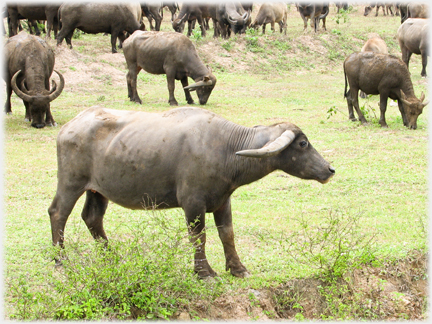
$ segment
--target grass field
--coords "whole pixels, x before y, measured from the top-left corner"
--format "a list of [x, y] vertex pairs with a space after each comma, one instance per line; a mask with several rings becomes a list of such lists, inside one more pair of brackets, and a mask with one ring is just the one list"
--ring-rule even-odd
[[[300, 240], [316, 234], [330, 226], [348, 243], [360, 238], [374, 238], [367, 249], [373, 250], [373, 259], [397, 260], [405, 257], [415, 250], [427, 251], [428, 206], [427, 201], [428, 131], [429, 105], [419, 117], [417, 130], [410, 130], [403, 126], [398, 108], [389, 104], [386, 117], [389, 128], [381, 128], [378, 123], [379, 111], [377, 95], [360, 101], [370, 125], [365, 126], [349, 121], [344, 92], [343, 60], [349, 54], [360, 49], [371, 33], [377, 33], [386, 41], [390, 53], [401, 57], [396, 35], [401, 17], [363, 16], [363, 6], [357, 6], [347, 15], [337, 15], [333, 6], [327, 19], [327, 30], [315, 34], [309, 29], [303, 33], [303, 23], [295, 8], [291, 5], [288, 20], [287, 36], [269, 32], [265, 35], [255, 31], [226, 40], [212, 38], [212, 29], [203, 40], [195, 32], [192, 38], [203, 61], [211, 67], [218, 82], [205, 108], [243, 126], [266, 125], [287, 120], [302, 128], [312, 144], [336, 169], [336, 174], [328, 184], [301, 180], [277, 171], [256, 182], [238, 189], [232, 196], [233, 219], [238, 255], [253, 276], [246, 279], [233, 278], [225, 269], [223, 250], [211, 214], [207, 218], [207, 254], [209, 262], [222, 279], [216, 284], [197, 281], [193, 278], [191, 254], [185, 243], [184, 280], [201, 289], [214, 288], [213, 294], [207, 290], [211, 301], [222, 293], [281, 286], [290, 280], [318, 275], [327, 268], [292, 248], [292, 238], [301, 248]], [[80, 34], [73, 42], [73, 51], [64, 45], [56, 49], [57, 67], [65, 75], [66, 85], [62, 94], [50, 105], [58, 127], [35, 129], [24, 121], [24, 105], [14, 93], [12, 97], [13, 115], [4, 116], [5, 187], [4, 192], [4, 247], [5, 317], [9, 319], [46, 319], [61, 318], [59, 308], [74, 304], [65, 296], [73, 294], [58, 288], [54, 282], [63, 282], [65, 287], [74, 288], [73, 280], [67, 282], [67, 270], [56, 270], [52, 260], [50, 224], [47, 210], [54, 196], [57, 182], [56, 137], [62, 125], [86, 108], [95, 105], [127, 110], [162, 111], [170, 109], [165, 76], [140, 73], [137, 87], [144, 105], [128, 102], [125, 76], [127, 69], [120, 49], [118, 54], [110, 54], [109, 36]], [[129, 240], [142, 242], [162, 231], [152, 212], [126, 210], [110, 202], [105, 218], [105, 229], [115, 249], [127, 249]], [[72, 246], [70, 260], [78, 260], [73, 254], [86, 258], [93, 249], [93, 241], [80, 216], [84, 199], [80, 199], [68, 220], [66, 228], [66, 243]], [[423, 91], [429, 101], [428, 80], [420, 77], [421, 59], [413, 54], [410, 64], [411, 77], [417, 97]], [[171, 220], [172, 225], [186, 243], [181, 210], [170, 210], [157, 215]], [[117, 309], [98, 313], [94, 319], [129, 318]], [[174, 305], [180, 309], [196, 298], [192, 292]], [[180, 83], [176, 81], [176, 97], [180, 105], [186, 104]], [[72, 319], [91, 318], [89, 312], [70, 312]], [[342, 233], [342, 224], [356, 220], [351, 233]], [[169, 13], [165, 12], [162, 30], [170, 32]], [[166, 253], [149, 243], [149, 254]], [[156, 316], [169, 318], [174, 316], [162, 311], [162, 305]], [[75, 58], [72, 65], [64, 63], [69, 56]], [[335, 242], [328, 242], [328, 256]], [[117, 80], [114, 76], [124, 74], [124, 79]], [[357, 252], [354, 245], [347, 252]], [[147, 228], [145, 224], [154, 224], [155, 228]], [[310, 234], [302, 234], [307, 226]], [[304, 256], [305, 262], [296, 262]]]

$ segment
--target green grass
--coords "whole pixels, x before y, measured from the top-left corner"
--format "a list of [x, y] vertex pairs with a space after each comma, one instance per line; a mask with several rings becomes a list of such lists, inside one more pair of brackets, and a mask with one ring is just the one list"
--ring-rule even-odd
[[[190, 295], [174, 295], [178, 304], [166, 311], [187, 305], [189, 301], [208, 290], [209, 300], [224, 291], [281, 285], [291, 279], [317, 275], [316, 269], [297, 263], [283, 246], [286, 239], [302, 230], [298, 218], [305, 218], [311, 226], [318, 226], [333, 212], [348, 219], [361, 214], [358, 232], [365, 234], [376, 233], [377, 257], [395, 259], [403, 257], [411, 250], [427, 248], [427, 240], [423, 225], [427, 226], [427, 162], [429, 105], [419, 118], [417, 131], [409, 130], [403, 126], [398, 108], [388, 106], [386, 117], [389, 128], [381, 128], [372, 115], [367, 118], [372, 122], [368, 127], [348, 120], [346, 103], [343, 97], [344, 84], [342, 62], [347, 55], [360, 48], [370, 32], [378, 32], [386, 41], [391, 53], [400, 56], [398, 45], [394, 38], [400, 17], [363, 17], [360, 9], [350, 14], [348, 22], [338, 24], [330, 18], [335, 15], [333, 6], [327, 22], [327, 31], [316, 35], [309, 31], [303, 34], [303, 22], [292, 6], [286, 36], [277, 32], [264, 35], [236, 36], [238, 40], [214, 40], [212, 30], [197, 45], [198, 51], [209, 42], [217, 43], [219, 53], [228, 53], [237, 59], [232, 68], [203, 55], [203, 61], [211, 66], [217, 78], [217, 84], [205, 108], [243, 126], [267, 125], [287, 120], [301, 127], [317, 150], [336, 168], [336, 175], [327, 185], [301, 180], [277, 171], [256, 182], [238, 189], [232, 196], [233, 221], [238, 253], [243, 263], [253, 275], [248, 279], [236, 279], [226, 272], [223, 251], [212, 216], [208, 214], [207, 256], [212, 267], [220, 276], [219, 283], [200, 282], [193, 278], [190, 250], [184, 245], [184, 255], [180, 252], [182, 274], [173, 267], [164, 271], [153, 270], [152, 275], [176, 278], [196, 286], [184, 288]], [[24, 105], [14, 94], [12, 100], [13, 115], [5, 116], [5, 169], [4, 208], [5, 313], [7, 318], [26, 319], [52, 319], [62, 306], [72, 315], [72, 301], [65, 297], [73, 292], [72, 272], [55, 270], [52, 259], [50, 224], [47, 210], [56, 191], [56, 137], [61, 127], [85, 108], [95, 105], [128, 110], [163, 111], [169, 109], [166, 77], [139, 72], [138, 90], [144, 105], [132, 104], [127, 97], [126, 81], [122, 86], [115, 85], [107, 72], [71, 90], [67, 85], [61, 96], [51, 104], [53, 115], [59, 126], [37, 130], [24, 121]], [[155, 233], [163, 233], [158, 222], [152, 222], [152, 212], [126, 210], [110, 202], [105, 218], [105, 228], [115, 250], [123, 254], [127, 264], [134, 259], [131, 242], [151, 245], [142, 262], [153, 262], [162, 253], [144, 239], [148, 232], [138, 225], [143, 221], [153, 224]], [[66, 227], [66, 243], [74, 247], [68, 250], [75, 265], [88, 254], [97, 257], [92, 239], [80, 217], [82, 198], [73, 210]], [[72, 43], [84, 62], [98, 62], [98, 55], [111, 52], [109, 36], [80, 34]], [[409, 65], [417, 97], [423, 90], [427, 95], [427, 83], [420, 77], [421, 59], [414, 55]], [[182, 228], [183, 223], [181, 211], [172, 210], [159, 214]], [[96, 315], [88, 313], [86, 318], [116, 318], [115, 312], [99, 310]], [[176, 82], [176, 97], [180, 105], [186, 104], [180, 83]], [[53, 309], [45, 310], [30, 301], [37, 295], [42, 305], [51, 305]], [[62, 282], [70, 291], [59, 291], [52, 284]], [[368, 100], [379, 116], [376, 96]], [[126, 72], [125, 65], [101, 62]], [[170, 30], [169, 15], [164, 18], [163, 30]], [[150, 316], [170, 317], [159, 310]], [[64, 298], [55, 307], [55, 296]], [[335, 112], [328, 119], [328, 113], [332, 106]], [[174, 228], [172, 232], [174, 242], [178, 234]]]

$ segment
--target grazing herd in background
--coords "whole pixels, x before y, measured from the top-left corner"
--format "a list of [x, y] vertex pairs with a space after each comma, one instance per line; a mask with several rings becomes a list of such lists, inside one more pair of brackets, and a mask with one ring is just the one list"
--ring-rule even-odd
[[[281, 170], [293, 176], [327, 183], [335, 173], [335, 169], [314, 149], [301, 129], [291, 123], [281, 123], [270, 126], [242, 127], [204, 109], [188, 107], [179, 108], [160, 113], [129, 111], [92, 107], [84, 111], [60, 128], [57, 141], [58, 179], [56, 194], [49, 208], [53, 244], [63, 247], [66, 222], [77, 200], [86, 192], [86, 201], [81, 215], [93, 237], [108, 241], [103, 226], [103, 218], [110, 200], [126, 208], [137, 209], [155, 208], [160, 209], [182, 207], [190, 228], [191, 241], [195, 246], [194, 270], [200, 278], [217, 276], [208, 263], [205, 252], [205, 213], [213, 213], [226, 258], [226, 270], [236, 277], [247, 277], [249, 273], [238, 257], [235, 246], [230, 197], [237, 188], [260, 179], [275, 170]], [[208, 67], [203, 64], [191, 40], [182, 34], [187, 21], [189, 37], [196, 21], [205, 37], [209, 19], [213, 19], [214, 37], [229, 38], [231, 33], [242, 34], [250, 27], [264, 31], [267, 23], [273, 32], [275, 23], [280, 24], [280, 32], [286, 34], [287, 3], [264, 3], [252, 23], [252, 4], [228, 2], [217, 4], [183, 4], [182, 9], [172, 3], [159, 5], [139, 4], [65, 3], [61, 5], [7, 5], [9, 38], [5, 44], [5, 79], [7, 88], [6, 113], [11, 113], [10, 100], [12, 89], [23, 101], [26, 108], [26, 119], [36, 128], [56, 125], [50, 111], [50, 102], [60, 95], [65, 85], [64, 77], [56, 70], [61, 82], [58, 86], [54, 81], [50, 89], [49, 80], [54, 68], [54, 52], [42, 38], [18, 31], [21, 19], [28, 19], [29, 26], [38, 20], [47, 20], [47, 37], [52, 28], [59, 46], [63, 40], [72, 48], [71, 39], [76, 27], [86, 33], [111, 33], [112, 52], [117, 53], [116, 42], [122, 47], [128, 70], [127, 79], [128, 96], [132, 102], [142, 103], [137, 91], [137, 76], [141, 69], [153, 74], [166, 74], [170, 105], [179, 105], [174, 96], [175, 79], [181, 81], [188, 105], [194, 103], [190, 91], [196, 90], [200, 105], [206, 104], [216, 84], [216, 78]], [[417, 129], [417, 119], [426, 105], [424, 93], [419, 100], [415, 95], [408, 68], [411, 53], [422, 55], [423, 68], [421, 75], [426, 76], [428, 19], [418, 17], [426, 12], [424, 5], [399, 6], [403, 21], [397, 33], [403, 60], [388, 54], [386, 43], [378, 37], [368, 39], [361, 52], [351, 54], [344, 62], [345, 86], [344, 95], [347, 100], [350, 120], [355, 120], [354, 109], [363, 125], [367, 122], [359, 108], [358, 92], [380, 95], [380, 125], [386, 128], [385, 114], [388, 98], [397, 100], [404, 126]], [[329, 4], [310, 4], [298, 3], [296, 7], [307, 29], [307, 20], [311, 19], [311, 27], [318, 33], [320, 19], [326, 31], [325, 20], [329, 12]], [[170, 7], [173, 32], [160, 31], [163, 5]], [[348, 10], [348, 3], [337, 2], [337, 10]], [[145, 31], [144, 16], [148, 18], [152, 31]], [[379, 8], [382, 4], [367, 5], [369, 12], [374, 7]], [[56, 258], [56, 264], [61, 265], [61, 258]], [[188, 85], [188, 76], [195, 81]]]
[[[183, 33], [187, 21], [188, 25], [187, 36], [191, 36], [196, 20], [204, 37], [209, 27], [209, 19], [213, 21], [214, 37], [230, 38], [231, 33], [242, 34], [249, 28], [257, 29], [262, 25], [262, 33], [265, 33], [266, 24], [270, 24], [273, 32], [277, 22], [280, 26], [280, 32], [286, 34], [288, 6], [283, 2], [262, 4], [253, 22], [251, 18], [253, 4], [236, 2], [212, 3], [184, 3], [180, 8], [176, 2], [164, 3], [146, 3], [72, 3], [39, 5], [19, 4], [8, 4], [4, 13], [8, 20], [9, 39], [5, 46], [7, 98], [5, 108], [6, 113], [11, 113], [10, 98], [13, 89], [24, 102], [26, 109], [26, 119], [35, 127], [41, 128], [47, 125], [55, 125], [47, 99], [54, 100], [65, 86], [60, 72], [61, 83], [59, 89], [50, 90], [49, 78], [53, 70], [54, 53], [42, 39], [28, 36], [13, 37], [21, 26], [20, 20], [27, 19], [29, 27], [37, 27], [36, 21], [46, 20], [47, 37], [52, 30], [59, 46], [65, 38], [67, 44], [72, 48], [71, 42], [75, 29], [88, 33], [110, 33], [112, 52], [117, 53], [116, 43], [118, 38], [120, 48], [124, 47], [124, 54], [128, 68], [127, 79], [128, 96], [132, 102], [142, 103], [137, 91], [137, 75], [141, 69], [154, 74], [165, 74], [167, 78], [170, 105], [179, 105], [174, 96], [175, 80], [181, 81], [188, 104], [194, 103], [190, 93], [196, 89], [200, 104], [205, 104], [216, 84], [216, 78], [200, 59], [193, 44]], [[353, 106], [357, 112], [362, 123], [367, 123], [358, 107], [358, 90], [362, 99], [368, 94], [380, 94], [381, 126], [386, 126], [385, 113], [388, 97], [397, 100], [405, 126], [415, 129], [418, 115], [422, 112], [421, 105], [412, 103], [418, 101], [413, 92], [409, 72], [402, 71], [405, 66], [407, 70], [412, 53], [421, 55], [422, 61], [421, 76], [426, 77], [428, 49], [428, 7], [421, 3], [391, 4], [378, 2], [365, 5], [364, 17], [376, 7], [376, 17], [381, 6], [384, 15], [401, 15], [401, 25], [397, 31], [397, 36], [401, 50], [404, 66], [394, 63], [399, 74], [407, 78], [403, 84], [398, 83], [396, 93], [389, 92], [387, 73], [382, 62], [393, 62], [395, 58], [389, 56], [385, 42], [378, 38], [368, 40], [362, 50], [363, 54], [348, 57], [344, 63], [346, 83], [350, 85], [350, 92], [345, 89], [350, 119], [355, 120]], [[325, 20], [329, 12], [329, 3], [296, 3], [296, 8], [304, 22], [304, 31], [309, 18], [315, 32], [319, 31], [319, 21], [323, 20], [323, 29], [326, 30]], [[38, 60], [38, 68], [25, 63], [30, 52], [38, 47], [44, 48], [44, 52], [50, 53], [48, 58]], [[171, 21], [174, 32], [161, 32], [160, 28], [165, 5], [171, 12]], [[335, 2], [337, 10], [350, 10], [347, 2]], [[374, 61], [376, 68], [365, 74], [366, 62]], [[26, 43], [26, 50], [15, 50], [12, 44]], [[44, 71], [44, 77], [35, 82], [34, 71]], [[142, 17], [147, 17], [152, 31], [147, 31]], [[47, 96], [43, 104], [38, 98], [42, 95]], [[188, 76], [194, 80], [194, 84], [188, 85]], [[408, 116], [417, 116], [412, 120]], [[153, 28], [152, 20], [156, 22]]]

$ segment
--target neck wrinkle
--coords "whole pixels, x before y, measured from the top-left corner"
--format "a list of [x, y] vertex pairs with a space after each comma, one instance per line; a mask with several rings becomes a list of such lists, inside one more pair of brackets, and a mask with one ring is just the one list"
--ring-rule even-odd
[[249, 128], [231, 123], [230, 122], [229, 137], [227, 147], [227, 154], [225, 166], [231, 180], [232, 184], [234, 190], [242, 185], [250, 183], [260, 179], [272, 171], [268, 166], [268, 159], [263, 159], [239, 156], [235, 154], [236, 152], [247, 149], [256, 148], [256, 139], [257, 129], [253, 128]]

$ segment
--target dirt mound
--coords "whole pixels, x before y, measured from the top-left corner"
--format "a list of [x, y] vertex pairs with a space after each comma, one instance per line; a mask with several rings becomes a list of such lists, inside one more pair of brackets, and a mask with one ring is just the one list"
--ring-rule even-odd
[[200, 301], [191, 305], [189, 310], [180, 312], [176, 315], [176, 320], [192, 320], [191, 314], [197, 314], [201, 319], [216, 320], [232, 320], [241, 321], [258, 320], [262, 321], [280, 319], [297, 320], [308, 319], [306, 320], [330, 319], [329, 307], [339, 305], [340, 318], [351, 320], [361, 319], [378, 320], [424, 320], [427, 303], [428, 288], [427, 281], [427, 255], [415, 252], [407, 258], [381, 267], [368, 266], [355, 270], [343, 280], [339, 279], [336, 283], [332, 284], [318, 279], [296, 279], [276, 288], [258, 289], [245, 289], [220, 296], [212, 302]]
[[125, 86], [126, 82], [126, 72], [127, 74], [126, 62], [123, 53], [105, 53], [97, 56], [97, 60], [93, 59], [89, 56], [80, 53], [65, 46], [59, 46], [55, 48], [55, 56], [56, 60], [55, 65], [55, 69], [60, 70], [65, 79], [65, 88], [72, 91], [78, 87], [84, 87], [88, 88], [94, 82], [100, 82], [115, 85]]

